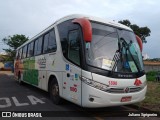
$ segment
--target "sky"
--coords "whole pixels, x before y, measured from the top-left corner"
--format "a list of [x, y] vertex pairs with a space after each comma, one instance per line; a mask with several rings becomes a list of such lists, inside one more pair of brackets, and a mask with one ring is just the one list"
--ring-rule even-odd
[[46, 28], [57, 20], [67, 15], [76, 14], [82, 14], [99, 17], [103, 19], [110, 20], [118, 21], [128, 19], [132, 24], [136, 24], [141, 27], [147, 26], [151, 31], [151, 36], [146, 38], [147, 42], [146, 44], [143, 44], [143, 53], [147, 53], [150, 58], [160, 58], [160, 30], [160, 12], [159, 1], [157, 0], [102, 0], [1, 0], [0, 7], [0, 52], [3, 52], [3, 48], [9, 47], [3, 43], [2, 39], [8, 36], [11, 36], [15, 34], [23, 34], [30, 38], [37, 34]]

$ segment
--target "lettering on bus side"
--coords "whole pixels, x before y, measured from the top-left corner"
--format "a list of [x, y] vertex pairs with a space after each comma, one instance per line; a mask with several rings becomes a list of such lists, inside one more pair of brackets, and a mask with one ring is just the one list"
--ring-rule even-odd
[[75, 86], [70, 87], [70, 91], [75, 92], [77, 92], [77, 86], [73, 85]]
[[46, 68], [46, 58], [44, 57], [39, 59], [38, 58], [38, 62], [39, 68]]
[[109, 81], [109, 85], [117, 85], [117, 81]]

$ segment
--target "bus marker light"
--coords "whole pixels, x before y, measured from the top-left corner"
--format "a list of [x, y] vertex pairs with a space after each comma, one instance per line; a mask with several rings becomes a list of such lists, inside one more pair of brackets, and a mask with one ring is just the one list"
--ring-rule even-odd
[[132, 96], [131, 98], [131, 96], [126, 96], [128, 97], [123, 97], [121, 98], [121, 102], [126, 102], [131, 101]]

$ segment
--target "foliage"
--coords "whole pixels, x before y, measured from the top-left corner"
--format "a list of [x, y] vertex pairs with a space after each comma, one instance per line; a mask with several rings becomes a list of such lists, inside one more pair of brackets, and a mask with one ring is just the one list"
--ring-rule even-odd
[[13, 61], [16, 54], [16, 49], [21, 45], [28, 40], [28, 39], [29, 38], [24, 35], [20, 35], [16, 34], [16, 35], [6, 37], [2, 39], [3, 42], [9, 46], [9, 48], [8, 49], [4, 49], [8, 56], [5, 60], [6, 61]]
[[159, 62], [160, 60], [160, 58], [154, 58], [152, 59], [147, 59], [144, 61], [152, 61]]
[[128, 20], [124, 20], [122, 21], [117, 21], [120, 23], [129, 27], [133, 30], [135, 34], [139, 36], [142, 40], [143, 43], [147, 43], [146, 38], [146, 37], [150, 36], [151, 31], [150, 30], [147, 26], [145, 27], [139, 27], [139, 26], [135, 24], [130, 24], [132, 23]]
[[156, 79], [156, 75], [159, 73], [156, 71], [150, 71], [146, 73], [146, 74], [147, 81], [154, 81]]

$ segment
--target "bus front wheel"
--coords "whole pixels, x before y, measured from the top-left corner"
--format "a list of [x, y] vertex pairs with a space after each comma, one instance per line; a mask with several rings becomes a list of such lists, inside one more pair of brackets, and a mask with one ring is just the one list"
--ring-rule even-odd
[[54, 102], [52, 103], [59, 105], [57, 104], [61, 104], [61, 97], [59, 95], [59, 88], [58, 83], [56, 79], [53, 79], [50, 84], [50, 89], [49, 89], [51, 100]]

